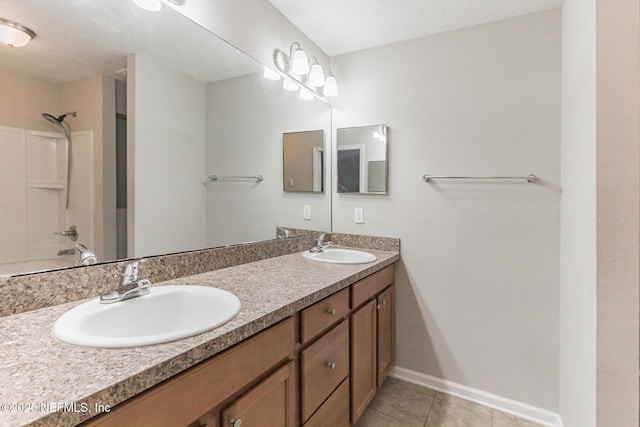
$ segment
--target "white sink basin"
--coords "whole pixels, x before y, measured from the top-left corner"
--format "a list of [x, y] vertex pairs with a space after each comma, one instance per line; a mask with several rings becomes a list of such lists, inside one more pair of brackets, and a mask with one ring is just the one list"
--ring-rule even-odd
[[376, 256], [370, 253], [362, 251], [349, 249], [328, 247], [321, 252], [314, 253], [306, 250], [302, 255], [306, 258], [322, 262], [344, 264], [362, 264], [372, 262], [376, 260]]
[[223, 325], [235, 317], [240, 309], [240, 302], [236, 296], [224, 290], [205, 286], [170, 286], [152, 287], [150, 293], [136, 298], [110, 304], [101, 304], [98, 299], [91, 300], [64, 313], [55, 323], [52, 331], [54, 336], [60, 340], [70, 344], [91, 347], [116, 348], [142, 346], [168, 342], [196, 335]]

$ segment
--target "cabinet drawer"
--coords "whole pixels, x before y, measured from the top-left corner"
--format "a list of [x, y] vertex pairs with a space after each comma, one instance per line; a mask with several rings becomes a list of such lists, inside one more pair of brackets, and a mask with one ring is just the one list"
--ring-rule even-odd
[[347, 288], [317, 303], [301, 312], [301, 330], [300, 335], [301, 343], [303, 344], [314, 338], [320, 333], [336, 323], [349, 312], [349, 289]]
[[244, 425], [248, 426], [273, 427], [294, 427], [295, 421], [295, 414], [294, 407], [295, 403], [294, 388], [294, 363], [290, 362], [278, 370], [222, 411], [222, 426]]
[[349, 379], [347, 378], [331, 395], [322, 405], [312, 417], [304, 425], [304, 427], [324, 427], [328, 426], [335, 427], [349, 427]]
[[351, 308], [355, 308], [376, 295], [386, 287], [394, 282], [394, 264], [392, 264], [379, 271], [357, 282], [352, 285]]
[[302, 423], [306, 422], [313, 413], [331, 393], [349, 374], [349, 332], [348, 323], [346, 319], [312, 345], [300, 353], [301, 383], [301, 412]]
[[172, 426], [186, 425], [216, 406], [287, 358], [294, 351], [294, 318], [289, 318], [276, 325], [208, 360], [117, 406], [109, 413], [88, 421], [87, 425], [112, 426]]

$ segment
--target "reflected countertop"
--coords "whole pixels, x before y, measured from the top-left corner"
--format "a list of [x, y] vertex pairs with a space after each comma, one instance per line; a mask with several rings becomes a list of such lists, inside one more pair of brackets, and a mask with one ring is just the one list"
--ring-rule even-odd
[[197, 336], [169, 343], [150, 346], [120, 349], [105, 349], [78, 347], [57, 341], [50, 333], [56, 318], [83, 300], [6, 317], [0, 318], [2, 366], [0, 370], [0, 426], [32, 425], [65, 426], [79, 423], [97, 414], [97, 407], [112, 407], [216, 354], [399, 259], [399, 252], [386, 252], [366, 249], [378, 257], [373, 263], [352, 265], [321, 263], [309, 260], [296, 253], [231, 267], [160, 283], [155, 286], [172, 284], [213, 286], [232, 292], [241, 300], [242, 308], [237, 317], [221, 327]]

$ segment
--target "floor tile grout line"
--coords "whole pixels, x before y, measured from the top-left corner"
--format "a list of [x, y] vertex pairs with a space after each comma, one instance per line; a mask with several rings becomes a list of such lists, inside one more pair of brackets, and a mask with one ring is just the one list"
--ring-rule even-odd
[[424, 422], [423, 427], [426, 427], [429, 417], [430, 414], [434, 404], [435, 403], [436, 395], [435, 395], [431, 397], [431, 402], [429, 406], [429, 410], [427, 411], [427, 415]]

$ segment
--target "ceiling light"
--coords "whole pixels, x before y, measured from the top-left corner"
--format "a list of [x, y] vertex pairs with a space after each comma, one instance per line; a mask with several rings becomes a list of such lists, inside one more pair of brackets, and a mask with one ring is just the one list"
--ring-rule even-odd
[[[322, 87], [325, 83], [325, 77], [323, 69], [319, 63], [315, 62], [311, 67], [309, 74], [308, 83], [311, 87]], [[314, 60], [316, 58], [311, 58]]]
[[330, 73], [326, 78], [323, 90], [323, 94], [328, 97], [336, 97], [338, 93], [337, 82], [334, 76]]
[[265, 66], [263, 75], [266, 79], [271, 80], [276, 80], [274, 81], [280, 80], [281, 76], [280, 74], [273, 70]]
[[23, 25], [6, 19], [0, 18], [0, 42], [11, 47], [20, 47], [24, 46], [36, 37], [36, 33], [27, 27]]

